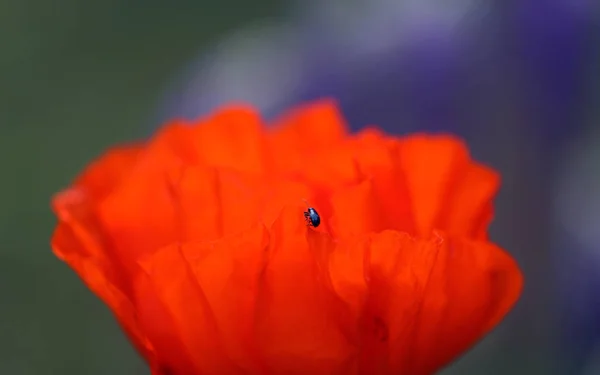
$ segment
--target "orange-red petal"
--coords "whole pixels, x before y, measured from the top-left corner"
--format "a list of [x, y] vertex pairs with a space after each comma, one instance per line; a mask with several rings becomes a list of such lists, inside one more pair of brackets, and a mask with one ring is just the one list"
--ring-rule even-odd
[[178, 337], [185, 350], [189, 354], [196, 373], [225, 373], [229, 374], [260, 373], [264, 365], [253, 344], [253, 327], [255, 316], [254, 307], [260, 291], [260, 280], [268, 259], [268, 233], [261, 224], [242, 234], [226, 237], [216, 241], [199, 241], [169, 246], [141, 262], [165, 309], [172, 318], [174, 324], [171, 334]]
[[85, 170], [75, 181], [73, 186], [84, 190], [89, 200], [93, 202], [103, 199], [127, 174], [132, 168], [134, 164], [143, 150], [143, 144], [133, 144], [113, 148], [108, 151], [85, 169]]
[[472, 161], [464, 144], [459, 140], [451, 136], [438, 136], [414, 135], [399, 139], [397, 148], [399, 160], [409, 192], [415, 224], [415, 234], [426, 237], [435, 229], [441, 229], [458, 236], [481, 236], [481, 230], [486, 228], [491, 215], [489, 202], [496, 193], [499, 185], [499, 179], [496, 173]]
[[311, 156], [340, 142], [347, 134], [347, 126], [342, 116], [334, 102], [329, 100], [321, 100], [294, 109], [284, 114], [274, 122], [272, 130], [268, 133], [268, 142], [276, 170], [294, 172], [303, 170]]
[[360, 365], [361, 373], [402, 373], [422, 375], [434, 373], [472, 345], [500, 321], [516, 301], [522, 288], [522, 275], [511, 256], [489, 243], [455, 238], [437, 234], [428, 239], [415, 239], [406, 234], [393, 231], [385, 231], [360, 240], [339, 244], [331, 258], [330, 273], [334, 289], [356, 314], [362, 313], [360, 319], [363, 338]]
[[178, 245], [170, 245], [139, 262], [143, 270], [135, 279], [136, 303], [140, 321], [159, 354], [159, 359], [165, 374], [177, 374], [232, 373], [232, 365], [225, 355], [220, 346], [214, 318], [203, 291], [197, 284], [194, 274], [185, 260]]
[[209, 117], [201, 120], [193, 125], [189, 141], [197, 152], [202, 163], [217, 168], [231, 169], [256, 174], [264, 173], [269, 163], [264, 128], [261, 117], [252, 107], [240, 105], [221, 108]]
[[338, 190], [332, 194], [331, 201], [333, 215], [329, 223], [335, 236], [341, 238], [347, 238], [355, 236], [363, 235], [370, 232], [378, 232], [384, 229], [388, 228], [385, 215], [385, 210], [382, 206], [383, 202], [378, 198], [371, 179], [367, 179], [353, 186]]
[[73, 188], [57, 195], [53, 200], [53, 208], [60, 221], [52, 237], [51, 244], [54, 254], [75, 270], [85, 283], [102, 301], [108, 305], [115, 315], [119, 323], [141, 355], [150, 363], [154, 362], [154, 350], [137, 320], [134, 306], [128, 293], [127, 282], [120, 270], [113, 264], [107, 251], [111, 246], [107, 241], [92, 213], [84, 191], [78, 188]]
[[326, 236], [307, 227], [301, 215], [302, 206], [289, 206], [284, 209], [281, 215], [272, 227], [269, 247], [270, 258], [261, 280], [260, 294], [256, 306], [255, 340], [264, 357], [270, 373], [279, 374], [350, 374], [355, 362], [357, 348], [351, 345], [344, 333], [343, 321], [340, 320], [339, 301], [329, 287], [327, 269], [320, 265], [318, 250], [308, 244], [307, 235]]
[[[143, 262], [143, 266], [173, 324], [168, 332], [179, 336], [185, 352], [189, 354], [197, 373], [231, 373], [348, 374], [350, 369], [356, 370], [355, 358], [356, 348], [349, 344], [340, 323], [341, 302], [329, 287], [326, 264], [321, 264], [326, 248], [316, 248], [315, 241], [308, 241], [307, 236], [326, 236], [307, 228], [301, 215], [302, 206], [294, 206], [284, 210], [269, 232], [261, 226], [242, 234], [223, 238], [215, 242], [196, 242], [165, 248]], [[183, 361], [172, 352], [173, 359]]]
[[127, 174], [106, 198], [97, 202], [97, 214], [100, 221], [113, 241], [115, 249], [115, 258], [126, 264], [130, 264], [141, 256], [168, 244], [175, 240], [178, 232], [175, 216], [174, 198], [171, 189], [170, 181], [186, 163], [193, 162], [196, 157], [190, 146], [188, 137], [190, 130], [185, 124], [173, 123], [162, 130], [155, 138], [150, 141], [139, 155], [136, 162]]
[[180, 230], [178, 241], [212, 240], [242, 232], [260, 223], [271, 225], [284, 205], [301, 203], [305, 200], [311, 200], [315, 193], [307, 184], [290, 180], [280, 180], [233, 170], [212, 168], [200, 165], [195, 165], [182, 168], [177, 179], [173, 181], [172, 188], [177, 225]]

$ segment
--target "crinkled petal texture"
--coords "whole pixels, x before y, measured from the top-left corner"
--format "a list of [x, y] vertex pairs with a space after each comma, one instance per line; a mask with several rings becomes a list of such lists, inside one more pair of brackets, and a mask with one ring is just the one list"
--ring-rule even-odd
[[[124, 330], [157, 375], [399, 374], [416, 375], [433, 373], [465, 351], [501, 320], [519, 298], [523, 278], [513, 258], [487, 240], [487, 228], [492, 216], [492, 202], [500, 182], [495, 172], [472, 161], [464, 144], [449, 135], [414, 135], [397, 138], [369, 129], [350, 135], [333, 102], [319, 101], [292, 111], [267, 127], [251, 107], [230, 106], [194, 123], [172, 122], [147, 143], [114, 148], [88, 167], [70, 188], [54, 197], [53, 208], [60, 220], [52, 241], [53, 249], [113, 311]], [[322, 224], [316, 228], [307, 226], [303, 213], [307, 203], [319, 212]]]

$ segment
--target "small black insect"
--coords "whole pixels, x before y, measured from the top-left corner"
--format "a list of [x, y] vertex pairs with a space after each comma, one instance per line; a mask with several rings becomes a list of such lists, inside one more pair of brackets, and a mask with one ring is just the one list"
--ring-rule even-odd
[[320, 217], [316, 210], [310, 207], [304, 212], [304, 216], [309, 226], [318, 227], [320, 224]]

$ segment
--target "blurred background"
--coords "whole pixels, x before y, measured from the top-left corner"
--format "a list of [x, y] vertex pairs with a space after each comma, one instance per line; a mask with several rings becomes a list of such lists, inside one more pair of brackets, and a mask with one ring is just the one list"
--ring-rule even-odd
[[503, 181], [491, 237], [514, 255], [526, 275], [526, 287], [519, 304], [496, 331], [442, 374], [600, 374], [600, 105], [600, 4], [584, 0], [328, 0], [182, 1], [178, 2], [97, 0], [79, 1], [1, 0], [0, 5], [0, 162], [3, 175], [0, 191], [0, 374], [99, 374], [147, 374], [147, 370], [119, 330], [109, 311], [87, 290], [71, 270], [54, 258], [48, 245], [55, 221], [48, 207], [51, 195], [65, 186], [94, 157], [111, 144], [149, 135], [168, 117], [196, 117], [229, 100], [246, 100], [256, 105], [270, 118], [289, 105], [325, 96], [337, 98], [353, 129], [374, 123], [395, 134], [417, 131], [451, 131], [466, 138], [476, 158], [502, 171]]

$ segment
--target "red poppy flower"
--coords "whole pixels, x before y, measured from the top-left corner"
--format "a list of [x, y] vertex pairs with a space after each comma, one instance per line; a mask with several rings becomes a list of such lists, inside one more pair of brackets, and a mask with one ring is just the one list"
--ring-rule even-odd
[[[396, 138], [372, 129], [349, 135], [334, 103], [322, 101], [296, 109], [268, 128], [250, 107], [230, 106], [192, 124], [173, 121], [148, 142], [114, 148], [88, 167], [72, 186], [52, 199], [59, 222], [51, 244], [56, 255], [71, 266], [92, 290], [112, 309], [123, 329], [157, 375], [244, 374], [403, 374], [412, 375], [431, 374], [457, 357], [496, 325], [519, 298], [523, 278], [513, 258], [487, 240], [487, 228], [492, 216], [492, 200], [500, 184], [497, 173], [472, 161], [464, 144], [450, 136], [416, 135]], [[317, 228], [307, 225], [303, 214], [308, 204], [317, 210], [322, 222]]]

